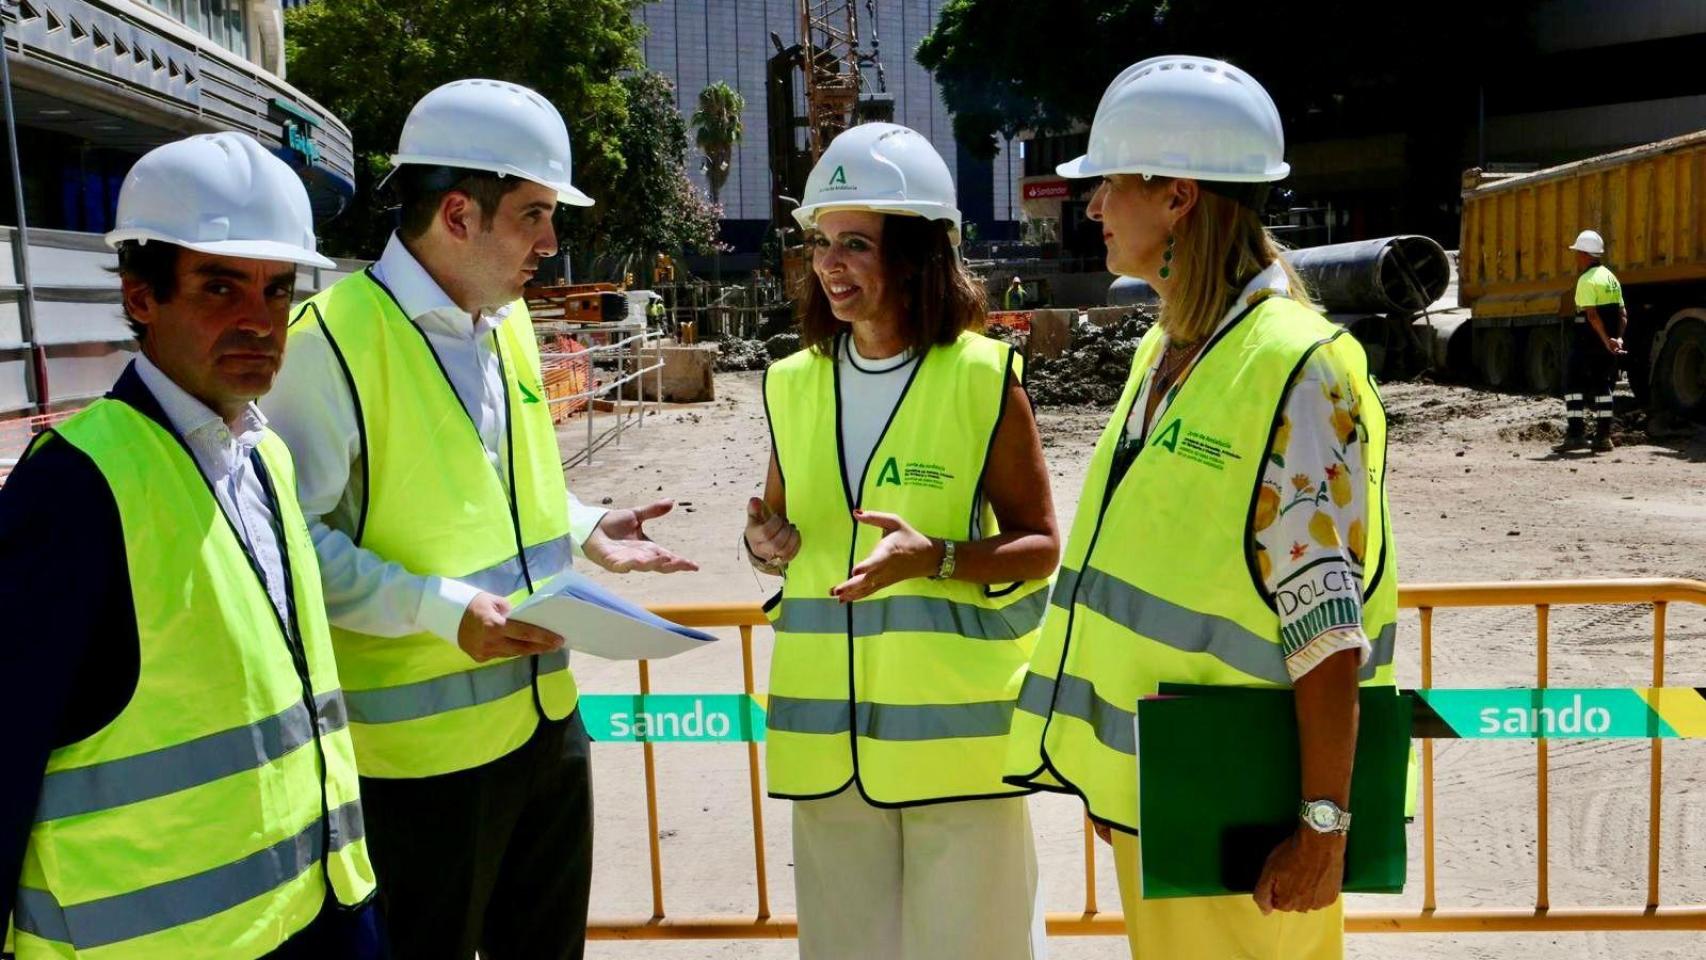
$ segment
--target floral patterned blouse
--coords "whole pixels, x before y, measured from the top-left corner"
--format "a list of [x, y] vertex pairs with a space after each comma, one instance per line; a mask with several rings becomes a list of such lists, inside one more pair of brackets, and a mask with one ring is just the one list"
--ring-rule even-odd
[[[1363, 567], [1370, 514], [1365, 477], [1365, 435], [1356, 398], [1343, 371], [1318, 351], [1295, 377], [1284, 401], [1285, 410], [1268, 458], [1249, 533], [1267, 592], [1274, 598], [1280, 615], [1282, 643], [1288, 672], [1293, 681], [1341, 650], [1355, 649], [1364, 663], [1372, 650], [1361, 624]], [[1180, 375], [1146, 424], [1143, 419], [1156, 369], [1147, 372], [1126, 426], [1127, 441], [1141, 444], [1151, 427], [1161, 418], [1190, 369]], [[1249, 304], [1290, 290], [1283, 270], [1277, 263], [1252, 280], [1219, 325], [1223, 328]]]

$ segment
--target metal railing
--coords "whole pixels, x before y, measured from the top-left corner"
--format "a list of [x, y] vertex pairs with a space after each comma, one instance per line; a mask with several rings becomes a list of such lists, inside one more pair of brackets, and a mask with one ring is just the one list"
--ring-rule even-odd
[[[551, 407], [585, 416], [586, 444], [582, 449], [565, 455], [562, 464], [567, 468], [593, 463], [593, 454], [608, 443], [620, 444], [630, 412], [623, 407], [623, 387], [634, 383], [635, 407], [633, 414], [636, 427], [644, 427], [647, 408], [643, 379], [647, 373], [655, 373], [654, 402], [661, 405], [663, 395], [664, 345], [666, 338], [662, 332], [635, 328], [630, 333], [624, 324], [613, 342], [591, 345], [572, 353], [544, 352], [540, 356], [542, 373], [547, 376], [557, 370], [567, 368], [585, 373], [585, 388], [571, 394], [547, 399]], [[598, 401], [607, 398], [611, 401], [614, 423], [600, 432], [595, 429]], [[616, 365], [616, 377], [596, 383], [593, 374], [600, 361]], [[656, 361], [647, 366], [645, 353], [648, 349], [655, 350]]]
[[[1661, 796], [1663, 784], [1663, 741], [1651, 740], [1646, 892], [1644, 905], [1625, 907], [1554, 907], [1550, 901], [1550, 803], [1547, 740], [1537, 740], [1537, 896], [1533, 907], [1440, 909], [1437, 895], [1433, 740], [1422, 740], [1423, 900], [1420, 910], [1347, 912], [1345, 926], [1350, 933], [1406, 933], [1648, 931], [1706, 931], [1706, 905], [1665, 906], [1660, 897]], [[1652, 687], [1664, 687], [1666, 614], [1670, 603], [1706, 605], [1706, 582], [1678, 579], [1629, 579], [1621, 580], [1441, 584], [1400, 587], [1399, 607], [1417, 611], [1420, 622], [1421, 688], [1430, 690], [1434, 680], [1434, 613], [1441, 609], [1529, 606], [1536, 610], [1536, 684], [1546, 687], [1550, 668], [1550, 613], [1554, 607], [1593, 604], [1651, 604], [1653, 612]], [[632, 918], [594, 918], [587, 930], [590, 939], [772, 939], [798, 936], [794, 917], [773, 915], [770, 909], [762, 805], [763, 791], [757, 742], [746, 743], [753, 838], [754, 913], [734, 916], [670, 916], [665, 909], [653, 743], [642, 743], [652, 895], [651, 916]], [[769, 623], [758, 605], [741, 603], [655, 605], [654, 612], [681, 625], [701, 628], [736, 627], [740, 635], [743, 692], [754, 695], [753, 629]], [[1100, 910], [1096, 889], [1096, 842], [1088, 818], [1084, 824], [1085, 897], [1080, 910], [1049, 912], [1046, 927], [1051, 936], [1124, 936], [1123, 915]], [[638, 663], [640, 694], [651, 693], [649, 664]]]

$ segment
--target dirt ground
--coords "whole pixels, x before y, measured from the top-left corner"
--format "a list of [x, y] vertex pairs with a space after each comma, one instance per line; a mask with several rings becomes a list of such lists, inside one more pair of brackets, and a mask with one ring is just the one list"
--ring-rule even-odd
[[[1631, 435], [1614, 455], [1554, 457], [1549, 449], [1562, 424], [1561, 403], [1417, 382], [1385, 388], [1392, 427], [1391, 499], [1403, 583], [1633, 576], [1706, 578], [1706, 436], [1693, 431], [1658, 442]], [[768, 448], [757, 374], [719, 374], [716, 402], [664, 408], [568, 476], [571, 488], [585, 501], [628, 504], [672, 495], [679, 510], [655, 525], [654, 536], [699, 561], [699, 575], [598, 577], [641, 602], [760, 601], [777, 588], [745, 565], [737, 542], [745, 499], [759, 489]], [[1436, 752], [1440, 908], [1527, 907], [1535, 898], [1535, 746], [1484, 741], [1441, 741]], [[1646, 884], [1648, 750], [1644, 743], [1584, 743], [1551, 745], [1551, 901], [1554, 907], [1640, 905]], [[657, 746], [665, 906], [670, 916], [753, 915], [756, 902], [745, 746], [681, 744]], [[592, 910], [595, 919], [651, 915], [641, 748], [616, 744], [596, 748], [597, 843]], [[1348, 952], [1354, 958], [1695, 958], [1701, 953], [1699, 934], [1353, 935]], [[1644, 686], [1651, 680], [1651, 609], [1591, 606], [1552, 612], [1551, 683], [1560, 686]], [[1434, 620], [1436, 686], [1528, 686], [1535, 680], [1534, 612], [1506, 609], [1440, 611]], [[1667, 904], [1706, 904], [1706, 743], [1671, 741], [1665, 748], [1661, 896]], [[1081, 910], [1084, 900], [1082, 820], [1074, 800], [1045, 794], [1032, 800], [1046, 906], [1051, 910]], [[1068, 529], [1092, 445], [1106, 421], [1106, 410], [1050, 409], [1040, 415], [1062, 529]], [[734, 631], [724, 631], [730, 642], [695, 656], [653, 665], [654, 691], [738, 691], [742, 665]], [[588, 955], [597, 958], [793, 957], [792, 941], [592, 943]], [[1670, 610], [1668, 683], [1706, 686], [1706, 609]], [[788, 803], [763, 803], [771, 911], [793, 913]], [[1419, 819], [1411, 831], [1411, 884], [1402, 897], [1353, 897], [1351, 910], [1414, 910], [1421, 902], [1422, 834]], [[637, 691], [635, 666], [579, 658], [575, 668], [586, 691]], [[1054, 958], [1126, 957], [1122, 938], [1051, 940]], [[1419, 684], [1418, 625], [1411, 614], [1399, 627], [1399, 684]], [[1103, 910], [1119, 909], [1105, 846], [1099, 849], [1096, 893]], [[584, 443], [584, 425], [576, 420], [562, 431], [565, 454]], [[761, 629], [754, 644], [761, 688], [771, 637]]]

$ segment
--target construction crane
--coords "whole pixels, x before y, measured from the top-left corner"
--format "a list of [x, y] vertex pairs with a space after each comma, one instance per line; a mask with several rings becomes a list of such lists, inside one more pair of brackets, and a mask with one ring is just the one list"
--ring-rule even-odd
[[[833, 138], [856, 120], [875, 119], [871, 114], [883, 112], [882, 104], [887, 103], [887, 114], [892, 117], [892, 99], [886, 96], [886, 81], [878, 55], [878, 42], [873, 34], [870, 54], [861, 52], [857, 0], [800, 0], [802, 63], [805, 75], [806, 125], [809, 149], [814, 163]], [[878, 77], [878, 94], [862, 97], [866, 67], [873, 69]], [[866, 0], [867, 10], [875, 20], [874, 0]]]
[[[832, 139], [853, 123], [893, 119], [894, 102], [886, 90], [886, 77], [879, 55], [879, 43], [874, 28], [864, 31], [870, 40], [868, 53], [862, 46], [858, 0], [798, 0], [799, 41], [786, 46], [775, 32], [770, 37], [776, 52], [769, 62], [767, 93], [769, 148], [773, 203], [772, 228], [777, 231], [783, 277], [791, 279], [804, 268], [803, 249], [785, 239], [792, 222], [789, 211], [798, 201], [810, 170]], [[804, 87], [804, 115], [799, 113], [795, 89], [800, 77]], [[864, 0], [871, 26], [875, 24], [875, 0]], [[867, 84], [867, 73], [874, 75], [874, 84]]]

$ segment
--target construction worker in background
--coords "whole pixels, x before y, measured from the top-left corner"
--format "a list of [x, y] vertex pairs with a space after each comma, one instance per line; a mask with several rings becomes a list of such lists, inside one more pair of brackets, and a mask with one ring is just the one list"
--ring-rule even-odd
[[1557, 447], [1558, 453], [1588, 449], [1586, 420], [1590, 399], [1595, 428], [1591, 449], [1597, 453], [1614, 450], [1612, 432], [1614, 413], [1613, 393], [1620, 358], [1627, 354], [1623, 342], [1628, 317], [1619, 280], [1602, 262], [1606, 247], [1600, 234], [1592, 230], [1582, 230], [1571, 246], [1579, 275], [1574, 294], [1574, 320], [1567, 361], [1565, 384], [1566, 435]]
[[[1269, 184], [1288, 174], [1280, 115], [1259, 82], [1231, 64], [1199, 57], [1165, 56], [1135, 64], [1112, 81], [1095, 114], [1086, 155], [1059, 167], [1062, 177], [1102, 177], [1087, 212], [1106, 237], [1108, 270], [1148, 281], [1162, 298], [1159, 322], [1139, 343], [1123, 396], [1093, 455], [1050, 611], [1015, 713], [1007, 771], [1012, 782], [1079, 794], [1105, 838], [1111, 835], [1132, 956], [1146, 960], [1237, 957], [1246, 960], [1337, 960], [1343, 953], [1341, 884], [1357, 723], [1358, 681], [1390, 685], [1396, 582], [1384, 482], [1385, 418], [1360, 345], [1313, 307], [1259, 214]], [[1133, 709], [1167, 681], [1209, 685], [1292, 687], [1297, 701], [1303, 795], [1294, 834], [1269, 854], [1254, 895], [1144, 900], [1140, 888], [1138, 783]], [[1188, 821], [1144, 828], [1190, 831]]]
[[570, 134], [555, 107], [531, 90], [506, 82], [464, 79], [423, 96], [406, 119], [391, 175], [401, 202], [401, 224], [376, 263], [314, 297], [293, 314], [288, 358], [266, 410], [298, 461], [302, 507], [315, 539], [369, 812], [369, 841], [397, 951], [408, 958], [579, 958], [583, 950], [593, 840], [588, 742], [561, 637], [509, 618], [510, 609], [568, 567], [574, 549], [609, 570], [689, 571], [694, 565], [647, 539], [643, 523], [668, 513], [671, 502], [609, 511], [585, 508], [567, 493], [530, 316], [520, 295], [541, 260], [559, 249], [551, 219], [559, 203], [584, 206], [594, 202], [571, 184]]
[[1009, 311], [1020, 310], [1024, 308], [1028, 295], [1022, 284], [1020, 277], [1015, 275], [1012, 278], [1003, 298], [1003, 309]]
[[756, 568], [784, 576], [783, 591], [771, 610], [775, 631], [766, 734], [770, 796], [793, 799], [793, 843], [802, 959], [1031, 960], [1043, 954], [1042, 914], [1037, 909], [1037, 865], [1025, 793], [1000, 781], [1006, 731], [1058, 559], [1058, 538], [1038, 432], [1012, 348], [982, 336], [988, 297], [957, 256], [961, 219], [949, 170], [926, 138], [902, 125], [871, 122], [837, 136], [810, 174], [796, 217], [808, 237], [815, 280], [806, 285], [801, 350], [768, 370], [764, 393], [773, 444], [763, 498], [750, 500], [743, 542]]
[[244, 133], [217, 133], [166, 144], [138, 159], [120, 187], [116, 228], [105, 239], [117, 249], [123, 309], [141, 348], [107, 395], [37, 439], [0, 493], [0, 604], [10, 623], [0, 648], [0, 674], [12, 681], [0, 704], [0, 912], [16, 923], [11, 946], [20, 960], [90, 956], [239, 960], [384, 957], [356, 770], [309, 531], [296, 505], [291, 458], [253, 403], [271, 387], [280, 363], [299, 265], [334, 266], [316, 252], [308, 195], [296, 173]]

